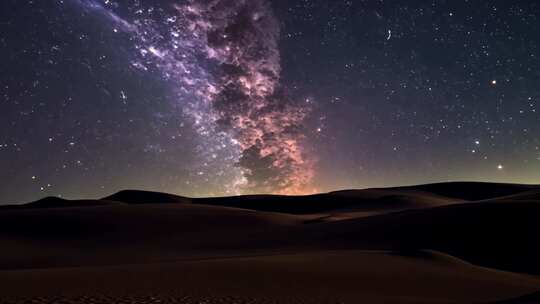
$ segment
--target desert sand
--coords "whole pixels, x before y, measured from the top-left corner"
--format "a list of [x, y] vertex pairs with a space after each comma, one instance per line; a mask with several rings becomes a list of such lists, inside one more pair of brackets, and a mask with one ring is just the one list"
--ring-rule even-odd
[[167, 194], [138, 191], [123, 191], [100, 200], [72, 201], [50, 198], [24, 205], [0, 206], [0, 303], [540, 303], [540, 246], [535, 232], [540, 231], [540, 186], [478, 183], [446, 183], [411, 187], [342, 191], [303, 197], [257, 196], [194, 199]]

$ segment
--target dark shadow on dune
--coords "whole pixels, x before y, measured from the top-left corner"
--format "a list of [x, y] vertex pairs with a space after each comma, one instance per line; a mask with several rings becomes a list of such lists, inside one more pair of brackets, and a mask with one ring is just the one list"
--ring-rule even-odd
[[111, 201], [115, 201], [122, 202], [130, 204], [170, 204], [187, 203], [191, 203], [191, 199], [186, 197], [164, 193], [145, 191], [125, 190], [104, 198], [101, 200]]
[[471, 182], [452, 182], [448, 183], [440, 183], [398, 188], [403, 190], [410, 189], [414, 189], [440, 195], [446, 197], [474, 201], [490, 199], [505, 196], [517, 194], [526, 191], [535, 189], [538, 190], [540, 186], [534, 185], [508, 184], [494, 183]]
[[537, 218], [540, 214], [540, 203], [512, 202], [510, 203], [469, 203], [419, 210], [408, 211], [337, 222], [314, 224], [307, 226], [315, 243], [323, 241], [339, 248], [379, 249], [407, 252], [416, 252], [423, 249], [440, 251], [478, 265], [499, 269], [530, 274], [540, 274], [540, 244], [537, 240], [537, 231], [540, 231], [540, 222]]
[[445, 198], [425, 192], [407, 190], [407, 191], [390, 190], [382, 189], [368, 189], [366, 190], [352, 190], [305, 196], [286, 196], [258, 195], [234, 197], [206, 198], [198, 198], [191, 200], [195, 204], [234, 207], [261, 211], [294, 214], [298, 215], [320, 213], [344, 209], [348, 210], [365, 211], [390, 210], [401, 210], [428, 207], [447, 204], [458, 200]]
[[517, 298], [506, 300], [494, 302], [490, 303], [492, 304], [536, 304], [540, 303], [540, 291], [534, 293], [522, 296]]
[[26, 204], [18, 205], [10, 205], [0, 206], [0, 211], [5, 210], [13, 210], [36, 209], [59, 208], [87, 207], [98, 206], [105, 206], [124, 205], [125, 203], [121, 201], [107, 200], [68, 200], [56, 197], [47, 197], [37, 201]]

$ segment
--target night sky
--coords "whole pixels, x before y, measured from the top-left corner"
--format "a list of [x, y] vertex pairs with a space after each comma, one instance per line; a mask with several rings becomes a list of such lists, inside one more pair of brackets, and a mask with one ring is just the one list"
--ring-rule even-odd
[[48, 195], [68, 198], [101, 197], [123, 189], [155, 190], [191, 196], [205, 196], [262, 193], [302, 194], [348, 188], [380, 187], [456, 180], [540, 183], [540, 3], [536, 1], [482, 1], [238, 0], [1, 0], [0, 13], [0, 203], [31, 201]]

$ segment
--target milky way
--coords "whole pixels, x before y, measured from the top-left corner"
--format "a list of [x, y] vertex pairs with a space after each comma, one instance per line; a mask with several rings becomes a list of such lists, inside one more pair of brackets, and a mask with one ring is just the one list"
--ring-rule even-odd
[[83, 8], [107, 18], [116, 31], [123, 31], [132, 36], [134, 54], [131, 62], [132, 66], [144, 72], [155, 72], [168, 83], [184, 113], [199, 136], [199, 143], [195, 149], [201, 160], [192, 170], [193, 177], [211, 183], [223, 183], [223, 192], [233, 194], [258, 192], [296, 194], [312, 192], [311, 183], [314, 173], [314, 159], [308, 155], [301, 125], [310, 113], [310, 104], [297, 102], [288, 97], [286, 90], [280, 83], [281, 66], [279, 48], [280, 28], [269, 4], [262, 0], [234, 0], [196, 1], [170, 3], [162, 7], [146, 6], [137, 0], [127, 7], [129, 13], [124, 17], [116, 13], [120, 5], [111, 1], [76, 0]]

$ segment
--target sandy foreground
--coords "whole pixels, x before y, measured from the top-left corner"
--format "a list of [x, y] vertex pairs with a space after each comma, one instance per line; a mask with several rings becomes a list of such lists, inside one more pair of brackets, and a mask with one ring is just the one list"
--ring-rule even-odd
[[439, 253], [432, 253], [420, 258], [399, 256], [385, 252], [347, 251], [331, 251], [265, 256], [222, 258], [153, 264], [9, 271], [0, 271], [0, 283], [4, 303], [489, 303], [535, 292], [540, 289], [540, 280], [532, 277], [477, 267]]
[[[454, 194], [445, 187], [428, 192], [392, 189], [387, 197], [383, 191], [352, 193], [336, 198], [326, 196], [294, 206], [288, 214], [285, 205], [279, 205], [280, 198], [249, 198], [248, 207], [254, 200], [262, 210], [241, 208], [245, 201], [232, 198], [222, 207], [214, 200], [200, 204], [167, 196], [168, 204], [160, 203], [161, 195], [144, 193], [143, 197], [152, 204], [132, 203], [133, 198], [139, 199], [137, 191], [113, 200], [71, 202], [48, 200], [23, 208], [0, 208], [0, 303], [328, 303], [540, 303], [539, 248], [535, 231], [540, 231], [538, 190], [513, 186], [503, 189], [497, 184], [497, 197], [490, 197], [488, 187], [477, 193]], [[338, 199], [339, 208], [331, 209], [333, 199]]]

